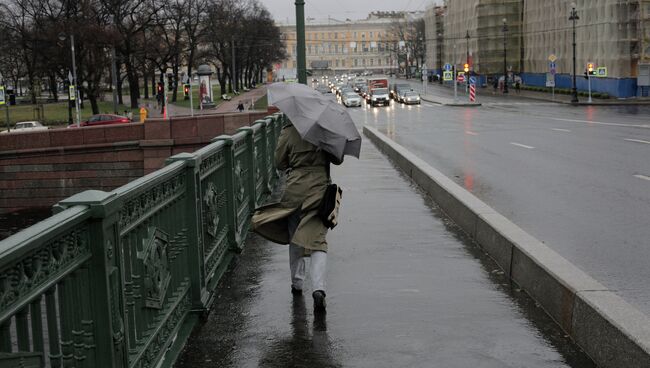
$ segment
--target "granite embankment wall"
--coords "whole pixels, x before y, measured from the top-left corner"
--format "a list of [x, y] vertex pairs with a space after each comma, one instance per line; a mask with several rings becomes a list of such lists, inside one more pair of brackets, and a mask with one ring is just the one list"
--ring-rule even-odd
[[213, 138], [223, 134], [233, 134], [238, 128], [246, 126], [267, 115], [267, 111], [221, 114], [173, 118], [168, 120], [154, 119], [141, 123], [73, 129], [52, 129], [47, 131], [4, 134], [0, 134], [0, 214], [26, 208], [49, 207], [67, 197], [88, 189], [110, 191], [135, 179], [161, 168], [168, 157], [183, 152], [192, 152], [208, 144]]

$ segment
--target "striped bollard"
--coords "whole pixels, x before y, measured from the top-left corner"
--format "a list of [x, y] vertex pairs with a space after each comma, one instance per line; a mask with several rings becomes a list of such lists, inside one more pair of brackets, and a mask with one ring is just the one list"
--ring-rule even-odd
[[470, 87], [470, 102], [475, 102], [476, 100], [476, 86], [475, 84], [471, 84]]

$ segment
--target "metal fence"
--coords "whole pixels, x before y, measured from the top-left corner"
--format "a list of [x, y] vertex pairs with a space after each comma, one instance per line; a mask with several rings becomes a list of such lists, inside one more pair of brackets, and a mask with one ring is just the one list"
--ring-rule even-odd
[[5, 240], [0, 243], [0, 367], [148, 367], [171, 366], [200, 314], [208, 309], [215, 299], [214, 289], [234, 253], [241, 251], [249, 228], [251, 212], [267, 198], [277, 178], [272, 158], [284, 120], [282, 114], [275, 114], [239, 130], [234, 136], [216, 137], [211, 144], [192, 154], [185, 153], [171, 157], [164, 168], [110, 192], [86, 191], [62, 201], [54, 207], [55, 215]]

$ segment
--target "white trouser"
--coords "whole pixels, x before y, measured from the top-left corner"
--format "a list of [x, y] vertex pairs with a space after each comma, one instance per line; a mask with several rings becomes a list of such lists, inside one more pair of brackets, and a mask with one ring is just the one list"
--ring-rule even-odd
[[[291, 277], [292, 286], [298, 289], [302, 290], [304, 281], [306, 274], [306, 257], [304, 257], [304, 248], [290, 243], [289, 249]], [[326, 288], [325, 275], [326, 277], [327, 253], [322, 251], [312, 251], [310, 257], [310, 274], [312, 282], [312, 291], [321, 290], [325, 292]], [[288, 222], [290, 238], [292, 238], [297, 228], [301, 216], [296, 212], [289, 217]]]

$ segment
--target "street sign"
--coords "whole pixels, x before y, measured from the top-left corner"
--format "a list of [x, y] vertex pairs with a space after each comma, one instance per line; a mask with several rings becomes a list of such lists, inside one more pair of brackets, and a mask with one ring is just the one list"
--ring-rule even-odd
[[599, 77], [607, 77], [608, 75], [607, 67], [598, 67], [596, 71], [596, 76]]
[[457, 78], [458, 82], [462, 82], [461, 83], [465, 81], [465, 77], [464, 73], [460, 72], [459, 71]]
[[451, 71], [446, 71], [444, 72], [443, 73], [443, 80], [446, 81], [453, 81], [453, 72]]
[[5, 89], [4, 86], [0, 86], [0, 105], [5, 105], [6, 101], [5, 93]]
[[550, 62], [549, 65], [549, 69], [551, 69], [552, 70], [557, 68], [557, 64], [554, 62]]
[[469, 83], [472, 85], [476, 85], [476, 77], [474, 76], [470, 76], [469, 79]]
[[444, 69], [447, 71], [451, 71], [452, 69], [452, 65], [448, 63], [447, 62], [444, 66]]
[[70, 85], [69, 88], [69, 100], [74, 101], [76, 97], [76, 92], [75, 85]]
[[549, 61], [554, 63], [557, 59], [556, 55], [552, 54], [548, 57], [548, 59]]
[[546, 87], [553, 88], [556, 86], [555, 79], [555, 75], [551, 73], [547, 73], [546, 76]]

